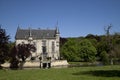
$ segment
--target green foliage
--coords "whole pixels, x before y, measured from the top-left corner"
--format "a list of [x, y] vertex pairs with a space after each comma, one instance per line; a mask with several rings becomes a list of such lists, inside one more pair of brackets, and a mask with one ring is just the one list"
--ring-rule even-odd
[[98, 44], [98, 43], [96, 39], [88, 39], [92, 44], [96, 49]]
[[104, 62], [102, 63], [106, 65], [109, 64], [109, 56], [106, 51], [102, 51], [100, 55], [101, 61]]
[[[109, 35], [109, 39], [108, 36], [104, 35], [99, 36], [95, 35], [89, 34], [85, 37], [71, 38], [66, 38], [66, 42], [64, 42], [64, 45], [63, 43], [60, 49], [61, 49], [61, 53], [63, 58], [68, 60], [69, 61], [91, 61], [93, 60], [94, 62], [95, 58], [96, 57], [90, 57], [92, 53], [93, 56], [97, 55], [96, 56], [97, 60], [100, 60], [101, 62], [101, 53], [103, 53], [105, 51], [109, 57], [107, 58], [115, 60], [118, 59], [116, 60], [120, 59], [120, 48], [119, 50], [120, 46], [120, 33], [116, 33], [112, 35]], [[88, 53], [90, 54], [85, 54]], [[90, 46], [92, 47], [89, 47]]]
[[9, 39], [9, 35], [7, 35], [5, 29], [2, 29], [0, 26], [0, 65], [3, 64], [8, 57], [8, 52], [9, 54], [8, 50], [9, 52], [9, 45], [8, 47]]
[[120, 45], [115, 45], [114, 48], [114, 53], [113, 53], [115, 58], [116, 58], [120, 59]]
[[108, 53], [110, 49], [108, 43], [106, 41], [102, 41], [100, 42], [99, 42], [97, 46], [97, 52], [99, 57], [101, 55], [99, 54], [103, 51], [106, 51]]
[[63, 57], [69, 61], [79, 61], [80, 60], [77, 52], [78, 51], [78, 47], [74, 39], [68, 39], [68, 40], [61, 49], [61, 54], [62, 52]]
[[89, 62], [94, 61], [95, 61], [96, 49], [89, 40], [85, 39], [81, 40], [77, 39], [68, 39], [68, 40], [63, 46], [61, 50], [61, 52], [65, 59], [67, 59], [69, 61], [91, 61]]
[[89, 40], [85, 39], [83, 40], [79, 43], [79, 51], [80, 57], [84, 60], [82, 61], [87, 61], [88, 63], [88, 61], [92, 62], [95, 61], [95, 56], [97, 52], [96, 49]]

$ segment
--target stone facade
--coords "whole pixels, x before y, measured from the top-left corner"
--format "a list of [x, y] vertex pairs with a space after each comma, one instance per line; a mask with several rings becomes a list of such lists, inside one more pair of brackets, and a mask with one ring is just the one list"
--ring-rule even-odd
[[58, 28], [54, 29], [30, 29], [32, 28], [26, 29], [22, 29], [18, 27], [15, 38], [16, 41], [16, 45], [21, 44], [27, 44], [29, 43], [35, 45], [36, 49], [37, 49], [36, 52], [32, 53], [32, 54], [28, 60], [32, 57], [36, 59], [34, 60], [39, 60], [40, 57], [42, 62], [43, 61], [47, 58], [50, 58], [51, 61], [58, 60], [59, 60], [60, 56], [59, 47], [60, 39], [59, 41], [60, 37], [60, 34]]

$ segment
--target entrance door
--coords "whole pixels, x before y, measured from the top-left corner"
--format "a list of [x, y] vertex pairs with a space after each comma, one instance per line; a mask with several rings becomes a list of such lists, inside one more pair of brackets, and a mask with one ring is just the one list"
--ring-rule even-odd
[[47, 49], [46, 51], [46, 46], [42, 46], [42, 48], [43, 60], [46, 60], [47, 58], [47, 51], [46, 53]]

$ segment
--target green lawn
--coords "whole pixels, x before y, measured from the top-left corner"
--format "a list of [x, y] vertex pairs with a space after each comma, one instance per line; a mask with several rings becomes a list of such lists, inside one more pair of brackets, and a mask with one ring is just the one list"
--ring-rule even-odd
[[59, 68], [43, 69], [31, 69], [27, 70], [29, 69], [23, 70], [0, 70], [0, 80], [120, 80], [120, 65], [113, 65], [115, 66], [110, 66], [94, 67], [81, 67], [65, 68]]

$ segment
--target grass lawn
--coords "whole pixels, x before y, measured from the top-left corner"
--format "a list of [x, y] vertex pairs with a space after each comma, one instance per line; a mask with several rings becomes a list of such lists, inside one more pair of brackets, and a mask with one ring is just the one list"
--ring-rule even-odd
[[120, 65], [115, 65], [113, 66], [107, 66], [91, 67], [81, 67], [65, 68], [59, 68], [43, 69], [33, 69], [17, 70], [0, 70], [0, 80], [120, 80]]

